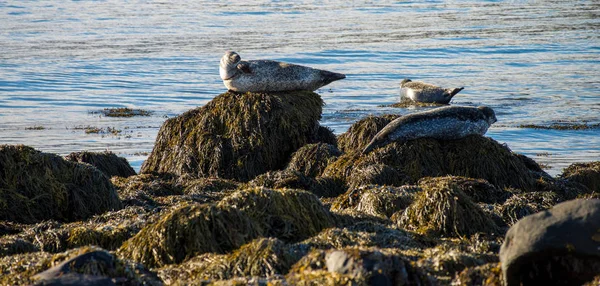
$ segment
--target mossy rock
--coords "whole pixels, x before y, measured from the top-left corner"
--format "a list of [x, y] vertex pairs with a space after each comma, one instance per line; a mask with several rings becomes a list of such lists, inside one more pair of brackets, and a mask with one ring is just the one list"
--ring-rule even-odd
[[144, 206], [152, 209], [160, 204], [156, 201], [156, 197], [160, 197], [184, 194], [184, 186], [173, 176], [167, 175], [141, 174], [126, 178], [120, 177], [112, 177], [111, 181], [117, 190], [119, 195], [119, 197], [125, 206]]
[[320, 143], [332, 145], [337, 147], [337, 138], [332, 129], [328, 127], [323, 126], [319, 126], [317, 130], [317, 133], [315, 137], [312, 141], [316, 143]]
[[413, 235], [406, 231], [396, 228], [391, 225], [386, 225], [379, 223], [367, 221], [357, 223], [351, 226], [331, 228], [325, 229], [318, 234], [294, 245], [293, 249], [300, 253], [306, 253], [312, 249], [320, 249], [324, 250], [333, 249], [337, 249], [354, 246], [359, 247], [367, 247], [390, 248], [402, 249], [419, 248], [423, 246], [413, 239]]
[[402, 186], [409, 182], [409, 178], [405, 175], [393, 167], [383, 164], [368, 164], [370, 165], [361, 166], [354, 168], [351, 172], [347, 183], [349, 188], [353, 188], [368, 185], [381, 185]]
[[369, 215], [378, 216], [385, 218], [390, 218], [396, 212], [404, 209], [412, 203], [414, 195], [419, 189], [414, 186], [405, 185], [400, 187], [371, 185], [367, 185], [348, 190], [345, 194], [337, 197], [332, 204], [332, 210], [338, 211], [351, 208]]
[[275, 238], [258, 238], [242, 246], [238, 249], [228, 254], [217, 254], [209, 253], [198, 256], [178, 265], [171, 265], [163, 268], [158, 271], [160, 277], [168, 284], [172, 284], [176, 281], [181, 284], [199, 285], [208, 281], [232, 279], [238, 277], [254, 277], [273, 278], [277, 276], [286, 274], [293, 263], [294, 263], [300, 258], [294, 258], [292, 254], [288, 252], [286, 245], [282, 241]]
[[328, 164], [334, 161], [342, 153], [334, 145], [323, 143], [318, 143], [314, 144], [307, 144], [296, 151], [293, 155], [287, 167], [288, 170], [302, 172], [305, 176], [316, 177], [320, 176]]
[[223, 253], [233, 250], [258, 237], [276, 237], [283, 240], [300, 240], [319, 232], [323, 228], [330, 227], [333, 223], [331, 215], [321, 204], [317, 197], [305, 191], [293, 190], [273, 190], [256, 188], [238, 191], [220, 201], [218, 204], [207, 204], [185, 203], [164, 215], [155, 223], [147, 225], [136, 235], [124, 243], [119, 250], [124, 256], [151, 267], [160, 267], [181, 262], [192, 257], [208, 252]]
[[438, 103], [433, 102], [435, 103], [420, 102], [414, 101], [408, 98], [401, 98], [400, 102], [395, 103], [390, 105], [386, 105], [389, 107], [400, 108], [422, 107], [433, 107], [448, 106], [448, 104]]
[[564, 170], [561, 177], [566, 179], [570, 181], [581, 183], [587, 187], [592, 191], [596, 192], [600, 192], [600, 161], [594, 161], [596, 162], [582, 163], [576, 163], [571, 165]]
[[150, 267], [159, 267], [169, 264], [180, 263], [186, 259], [208, 252], [222, 253], [239, 247], [248, 241], [260, 236], [261, 232], [247, 216], [235, 208], [221, 208], [213, 204], [203, 204], [189, 203], [176, 208], [164, 215], [156, 222], [145, 227], [136, 235], [124, 243], [119, 250], [121, 255]]
[[516, 193], [500, 205], [496, 205], [494, 211], [504, 222], [508, 226], [512, 226], [520, 219], [529, 215], [545, 210], [549, 209], [553, 206], [563, 201], [560, 196], [553, 192], [549, 192], [538, 192]]
[[456, 184], [458, 188], [471, 198], [473, 202], [493, 204], [494, 203], [503, 203], [514, 194], [512, 193], [501, 189], [491, 184], [483, 179], [477, 179], [458, 176], [447, 176], [443, 177], [429, 177], [421, 179], [418, 184], [424, 189], [437, 185], [442, 181], [448, 181]]
[[25, 223], [33, 223], [53, 219], [61, 221], [72, 221], [86, 219], [96, 214], [121, 208], [121, 203], [113, 186], [107, 177], [97, 169], [89, 165], [67, 161], [57, 155], [40, 152], [30, 147], [19, 145], [0, 145], [0, 220], [4, 220]]
[[413, 267], [411, 263], [403, 257], [384, 249], [348, 247], [349, 248], [326, 250], [314, 250], [304, 257], [293, 266], [286, 277], [287, 282], [293, 285], [434, 285], [434, 281], [428, 276], [417, 268]]
[[492, 139], [478, 135], [472, 135], [458, 140], [438, 140], [430, 138], [422, 138], [401, 143], [395, 142], [374, 150], [366, 155], [355, 153], [344, 154], [326, 168], [323, 175], [347, 184], [353, 180], [351, 172], [355, 169], [361, 169], [371, 165], [382, 164], [393, 168], [407, 177], [407, 183], [414, 183], [424, 177], [435, 177], [449, 175], [460, 176], [487, 180], [490, 184], [502, 188], [510, 187], [518, 189], [535, 191], [538, 187], [538, 179], [546, 174], [530, 170], [523, 161], [506, 147]]
[[301, 172], [289, 170], [276, 171], [272, 171], [259, 175], [247, 184], [250, 187], [260, 187], [280, 189], [281, 188], [288, 188], [304, 190], [308, 191], [320, 197], [333, 197], [338, 195], [342, 189], [328, 179], [322, 178], [315, 179], [315, 178], [307, 176]]
[[64, 158], [69, 161], [83, 163], [87, 163], [97, 168], [110, 178], [114, 176], [125, 177], [136, 175], [134, 170], [125, 158], [119, 157], [110, 151], [100, 152], [92, 152], [85, 151], [81, 152], [72, 152]]
[[374, 136], [390, 122], [399, 117], [399, 115], [387, 114], [389, 115], [377, 116], [370, 116], [362, 119], [352, 125], [348, 131], [338, 136], [338, 148], [345, 153], [358, 152], [362, 151], [370, 142]]
[[260, 231], [264, 236], [271, 237], [276, 237], [287, 242], [302, 240], [319, 232], [323, 229], [333, 226], [333, 216], [322, 204], [314, 194], [306, 191], [290, 189], [280, 189], [251, 188], [239, 191], [225, 198], [217, 204], [221, 207], [234, 207], [242, 212], [259, 226]]
[[229, 195], [239, 188], [241, 184], [235, 181], [217, 178], [200, 178], [187, 182], [185, 187], [183, 191], [184, 194], [191, 197], [194, 201], [203, 203], [216, 202]]
[[[119, 258], [98, 247], [83, 247], [69, 250], [63, 253], [53, 254], [45, 252], [27, 253], [0, 258], [0, 278], [0, 285], [29, 285], [35, 282], [44, 283], [56, 282], [40, 278], [49, 278], [49, 275], [35, 275], [54, 267], [56, 267], [70, 259], [73, 263], [69, 263], [68, 273], [64, 270], [57, 277], [70, 273], [94, 276], [102, 276], [115, 279], [124, 285], [160, 285], [160, 280], [141, 265], [125, 260]], [[80, 259], [76, 261], [79, 257], [91, 254], [95, 252], [101, 252], [105, 256], [111, 258], [112, 263], [107, 264], [100, 260], [96, 259]]]
[[405, 210], [400, 220], [401, 225], [426, 235], [441, 235], [455, 237], [470, 236], [480, 232], [490, 234], [498, 234], [499, 228], [490, 217], [487, 213], [483, 212], [480, 207], [471, 200], [455, 183], [450, 180], [440, 180], [435, 184], [419, 185], [424, 190], [416, 195], [415, 201]]
[[153, 151], [142, 166], [141, 173], [168, 173], [178, 175], [189, 173], [202, 177], [217, 177], [246, 182], [258, 175], [270, 170], [282, 169], [288, 161], [291, 154], [299, 148], [314, 140], [317, 135], [323, 102], [318, 94], [306, 91], [279, 93], [250, 93], [240, 94], [229, 92], [217, 96], [203, 107], [188, 111], [181, 115], [167, 120], [160, 129]]

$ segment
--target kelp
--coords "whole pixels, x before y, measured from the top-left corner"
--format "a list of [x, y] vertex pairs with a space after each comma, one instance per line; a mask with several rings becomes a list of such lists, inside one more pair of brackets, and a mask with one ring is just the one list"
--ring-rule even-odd
[[295, 152], [286, 168], [287, 170], [300, 172], [309, 177], [317, 177], [321, 175], [326, 166], [342, 154], [334, 145], [322, 143], [317, 143], [315, 144], [308, 144], [302, 147]]
[[84, 151], [80, 152], [74, 152], [64, 157], [69, 161], [89, 164], [95, 167], [104, 173], [109, 178], [114, 176], [125, 177], [136, 175], [135, 171], [128, 163], [127, 159], [118, 156], [110, 151], [100, 152], [95, 152]]
[[25, 223], [33, 223], [45, 220], [74, 221], [88, 218], [95, 214], [121, 208], [121, 203], [114, 188], [106, 176], [97, 169], [89, 165], [67, 161], [57, 155], [40, 152], [30, 147], [22, 145], [0, 145], [0, 220], [4, 220]]

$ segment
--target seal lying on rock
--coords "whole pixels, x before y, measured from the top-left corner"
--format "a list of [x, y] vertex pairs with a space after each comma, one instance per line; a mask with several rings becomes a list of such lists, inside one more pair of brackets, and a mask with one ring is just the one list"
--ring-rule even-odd
[[229, 90], [237, 92], [270, 92], [300, 90], [308, 90], [313, 91], [334, 81], [344, 79], [346, 75], [298, 65], [268, 60], [260, 60], [242, 61], [239, 55], [233, 51], [229, 51], [221, 58], [220, 65], [220, 75], [225, 85]]
[[404, 79], [400, 85], [401, 89], [400, 93], [402, 98], [406, 98], [416, 102], [429, 103], [435, 103], [448, 104], [454, 95], [455, 95], [465, 88], [464, 87], [456, 88], [447, 88], [445, 89], [431, 84], [420, 82], [414, 82], [409, 79]]
[[456, 106], [448, 106], [427, 111], [415, 113], [400, 117], [392, 121], [379, 131], [371, 141], [364, 149], [362, 153], [365, 154], [378, 147], [384, 146], [394, 141], [402, 142], [419, 138], [427, 137], [445, 140], [459, 139], [474, 134], [484, 135], [490, 125], [497, 121], [494, 111], [490, 108], [485, 106], [474, 107]]

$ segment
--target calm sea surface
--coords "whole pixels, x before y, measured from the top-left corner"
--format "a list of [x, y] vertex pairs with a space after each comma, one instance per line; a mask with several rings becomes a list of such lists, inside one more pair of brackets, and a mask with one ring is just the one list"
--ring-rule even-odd
[[[578, 130], [553, 130], [518, 128], [525, 123], [546, 126], [556, 124], [600, 124], [600, 2], [596, 1], [456, 1], [373, 2], [364, 6], [349, 1], [297, 1], [293, 4], [276, 1], [246, 1], [242, 4], [222, 4], [218, 1], [44, 1], [0, 1], [0, 144], [26, 144], [43, 151], [65, 155], [74, 151], [112, 151], [127, 158], [137, 170], [152, 148], [159, 127], [167, 119], [204, 104], [225, 90], [218, 72], [219, 59], [226, 50], [235, 50], [245, 59], [274, 59], [344, 73], [348, 77], [318, 90], [326, 103], [321, 123], [342, 134], [356, 120], [370, 114], [396, 113], [405, 114], [419, 110], [383, 107], [398, 101], [400, 82], [404, 77], [450, 87], [466, 87], [451, 103], [458, 105], [489, 105], [496, 111], [498, 122], [486, 133], [496, 140], [548, 166], [547, 172], [556, 175], [573, 162], [600, 161], [600, 129]], [[145, 109], [154, 112], [151, 117], [109, 118], [93, 112], [114, 107]], [[91, 127], [99, 128], [101, 133], [85, 133]]]

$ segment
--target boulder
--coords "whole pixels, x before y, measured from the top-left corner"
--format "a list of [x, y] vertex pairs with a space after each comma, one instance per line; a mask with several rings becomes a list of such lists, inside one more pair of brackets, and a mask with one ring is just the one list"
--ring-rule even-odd
[[334, 145], [323, 143], [317, 143], [315, 144], [307, 144], [296, 151], [293, 155], [287, 167], [288, 170], [301, 172], [306, 176], [315, 177], [320, 176], [327, 165], [341, 155], [341, 152]]
[[108, 151], [104, 152], [92, 152], [85, 151], [81, 152], [72, 152], [64, 158], [69, 161], [83, 163], [87, 163], [97, 168], [110, 178], [114, 176], [125, 177], [136, 175], [136, 173], [125, 158], [119, 157], [113, 153]]
[[85, 219], [100, 213], [121, 208], [121, 203], [113, 186], [108, 178], [96, 168], [89, 165], [67, 161], [60, 156], [41, 152], [25, 145], [0, 145], [0, 220], [4, 220], [25, 223], [33, 223], [45, 220], [72, 221]]
[[504, 280], [507, 285], [528, 285], [534, 283], [541, 285], [580, 285], [593, 279], [600, 271], [600, 199], [583, 200], [568, 201], [557, 205], [550, 209], [525, 217], [512, 226], [506, 235], [504, 243], [501, 248], [500, 255]]
[[360, 120], [352, 125], [349, 130], [338, 137], [338, 146], [344, 153], [359, 152], [363, 150], [370, 142], [375, 135], [389, 123], [400, 116], [389, 114], [388, 115], [378, 116], [369, 116]]
[[258, 175], [271, 170], [282, 169], [288, 161], [291, 154], [299, 148], [315, 140], [320, 133], [318, 121], [321, 116], [323, 101], [318, 94], [306, 91], [276, 93], [249, 93], [241, 94], [230, 92], [219, 95], [202, 107], [188, 111], [179, 116], [167, 120], [159, 130], [154, 149], [142, 166], [141, 173], [168, 173], [177, 175], [190, 174], [200, 177], [217, 177], [246, 182]]

